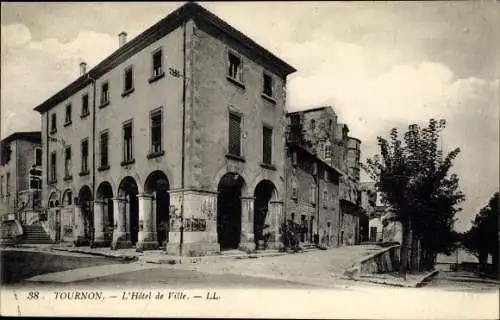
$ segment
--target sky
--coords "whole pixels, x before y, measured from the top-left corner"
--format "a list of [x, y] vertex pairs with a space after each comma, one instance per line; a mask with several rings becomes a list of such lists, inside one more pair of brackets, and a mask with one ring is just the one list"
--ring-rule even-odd
[[[392, 126], [404, 130], [410, 123], [426, 124], [431, 117], [447, 119], [447, 126], [443, 133], [442, 145], [445, 150], [462, 149], [451, 171], [460, 176], [460, 188], [467, 196], [455, 226], [458, 231], [466, 230], [475, 214], [499, 188], [499, 73], [500, 6], [493, 1], [437, 2], [402, 2], [204, 2], [200, 4], [296, 68], [297, 72], [289, 77], [287, 91], [287, 110], [293, 111], [326, 105], [332, 106], [342, 121], [350, 127], [350, 135], [362, 140], [362, 161], [378, 152], [376, 141], [377, 135], [387, 136]], [[118, 48], [118, 33], [126, 31], [130, 40], [180, 6], [181, 2], [67, 3], [2, 3], [1, 23], [1, 138], [15, 131], [40, 130], [40, 116], [32, 109], [78, 77], [80, 61], [86, 61], [90, 69]]]

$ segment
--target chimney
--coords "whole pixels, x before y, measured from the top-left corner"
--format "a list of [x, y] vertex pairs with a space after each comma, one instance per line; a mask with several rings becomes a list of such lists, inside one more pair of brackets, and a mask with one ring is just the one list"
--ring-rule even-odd
[[119, 37], [119, 47], [121, 47], [126, 43], [127, 39], [127, 33], [123, 31], [118, 35]]
[[85, 62], [81, 62], [80, 65], [80, 75], [82, 75], [86, 74], [86, 70], [87, 64]]

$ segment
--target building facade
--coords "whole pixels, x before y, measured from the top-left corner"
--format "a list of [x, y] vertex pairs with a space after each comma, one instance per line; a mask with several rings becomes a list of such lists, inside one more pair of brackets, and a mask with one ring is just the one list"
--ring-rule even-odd
[[41, 132], [15, 132], [1, 141], [0, 154], [1, 161], [0, 168], [0, 213], [3, 219], [17, 219], [24, 223], [30, 224], [39, 218], [41, 194], [40, 195], [41, 183], [41, 169], [42, 165]]
[[336, 246], [356, 243], [359, 236], [359, 216], [361, 212], [358, 203], [358, 192], [360, 145], [360, 140], [348, 136], [348, 129], [346, 125], [338, 123], [338, 118], [332, 107], [320, 107], [303, 111], [288, 113], [287, 118], [287, 194], [286, 201], [287, 213], [291, 219], [303, 226], [302, 230], [310, 237], [303, 237], [306, 241]]
[[110, 56], [89, 71], [83, 63], [80, 78], [34, 109], [42, 114], [42, 148], [45, 161], [43, 199], [50, 216], [56, 217], [62, 240], [117, 248], [135, 246], [138, 250], [151, 249], [164, 245], [168, 253], [214, 251], [243, 247], [253, 248], [265, 228], [275, 242], [283, 214], [284, 184], [284, 115], [286, 76], [296, 70], [196, 3], [187, 3], [127, 43], [125, 33], [119, 34], [119, 48]]

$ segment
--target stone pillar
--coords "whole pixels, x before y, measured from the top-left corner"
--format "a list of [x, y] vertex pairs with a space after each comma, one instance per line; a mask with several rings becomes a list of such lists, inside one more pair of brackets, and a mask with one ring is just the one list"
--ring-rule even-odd
[[130, 205], [130, 195], [127, 195], [126, 197], [125, 210], [125, 229], [127, 238], [126, 239], [127, 241], [131, 241], [131, 234], [130, 221], [131, 219], [130, 214], [131, 210]]
[[95, 229], [94, 238], [94, 245], [98, 247], [102, 247], [107, 245], [105, 240], [104, 229], [104, 218], [105, 202], [102, 200], [98, 200], [94, 201], [94, 231]]
[[113, 198], [114, 224], [113, 237], [112, 244], [112, 248], [116, 249], [123, 248], [131, 247], [132, 245], [130, 240], [130, 236], [127, 232], [126, 225], [126, 213], [127, 200], [123, 198]]
[[269, 211], [268, 218], [266, 218], [266, 222], [270, 227], [270, 231], [272, 234], [269, 241], [269, 246], [278, 249], [282, 246], [280, 239], [280, 226], [284, 219], [283, 212], [283, 201], [269, 201]]
[[241, 214], [242, 214], [241, 219], [241, 226], [240, 247], [244, 249], [251, 250], [255, 250], [254, 227], [254, 203], [255, 197], [241, 197], [241, 207], [242, 205]]
[[137, 195], [139, 207], [139, 227], [138, 240], [136, 246], [137, 251], [149, 250], [158, 248], [157, 236], [155, 230], [155, 223], [153, 220], [152, 195], [148, 194], [139, 194]]
[[85, 223], [84, 218], [81, 207], [79, 205], [75, 205], [74, 210], [75, 208], [75, 222], [74, 231], [75, 245], [80, 246], [78, 245], [83, 245], [88, 243], [88, 239], [86, 239], [85, 234]]

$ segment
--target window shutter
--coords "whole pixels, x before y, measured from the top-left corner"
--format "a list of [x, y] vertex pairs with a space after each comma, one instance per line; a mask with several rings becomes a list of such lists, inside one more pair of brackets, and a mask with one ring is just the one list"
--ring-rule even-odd
[[229, 114], [229, 153], [231, 154], [240, 156], [241, 154], [241, 117], [237, 115], [233, 114]]
[[272, 129], [267, 127], [263, 127], [263, 163], [270, 164], [271, 164], [272, 160]]

